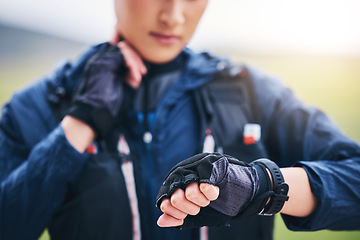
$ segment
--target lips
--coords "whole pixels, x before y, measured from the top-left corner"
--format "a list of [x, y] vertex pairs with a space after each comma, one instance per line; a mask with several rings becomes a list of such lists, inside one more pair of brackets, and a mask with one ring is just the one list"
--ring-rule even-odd
[[150, 36], [154, 38], [156, 41], [162, 45], [169, 46], [176, 43], [176, 42], [180, 41], [180, 36], [171, 34], [167, 34], [154, 32], [150, 32]]

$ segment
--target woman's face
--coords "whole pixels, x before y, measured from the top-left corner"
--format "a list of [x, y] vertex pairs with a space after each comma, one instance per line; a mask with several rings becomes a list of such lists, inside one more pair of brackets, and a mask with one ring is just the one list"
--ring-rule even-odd
[[154, 63], [164, 63], [170, 61], [178, 55], [186, 45], [192, 36], [201, 17], [207, 5], [208, 0], [115, 0], [115, 8], [117, 20], [117, 29], [121, 36], [127, 40], [129, 44], [137, 50], [144, 59]]

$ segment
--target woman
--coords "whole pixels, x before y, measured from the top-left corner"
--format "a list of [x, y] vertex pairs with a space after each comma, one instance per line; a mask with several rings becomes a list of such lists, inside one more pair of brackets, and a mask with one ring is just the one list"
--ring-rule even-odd
[[[161, 227], [181, 226], [190, 215], [196, 217], [199, 211], [220, 199], [222, 188], [211, 184], [193, 182], [161, 199], [158, 203], [163, 215], [155, 207], [156, 196], [166, 174], [175, 164], [202, 151], [205, 142], [205, 151], [222, 151], [248, 163], [260, 157], [267, 157], [282, 167], [298, 166], [280, 169], [289, 188], [288, 199], [280, 210], [289, 228], [297, 230], [340, 229], [358, 229], [360, 192], [358, 186], [360, 182], [360, 147], [345, 137], [329, 119], [317, 110], [304, 105], [277, 81], [252, 68], [237, 68], [225, 61], [206, 54], [196, 54], [185, 48], [193, 33], [207, 5], [207, 0], [114, 0], [117, 19], [116, 34], [110, 42], [93, 47], [73, 64], [65, 64], [52, 78], [44, 79], [14, 96], [2, 111], [0, 136], [1, 188], [0, 196], [1, 214], [0, 232], [2, 239], [36, 239], [47, 225], [53, 239], [113, 239], [117, 237], [139, 239], [199, 239], [199, 230], [192, 228], [181, 230], [156, 227], [156, 219]], [[201, 108], [194, 96], [212, 82], [221, 79], [239, 79], [242, 100], [252, 99], [252, 105], [233, 116], [226, 106], [223, 113], [232, 123], [221, 127], [229, 132], [221, 147], [218, 138], [203, 130]], [[202, 229], [201, 238], [208, 234], [210, 238], [272, 239], [272, 218], [251, 216], [233, 223], [231, 227]], [[255, 122], [256, 126], [250, 142], [244, 141], [243, 130]], [[136, 186], [131, 185], [132, 175], [133, 166]], [[116, 168], [116, 161], [121, 161], [122, 171]], [[237, 182], [239, 175], [235, 174], [231, 181]], [[256, 170], [253, 179], [261, 178]], [[251, 190], [256, 196], [259, 186]], [[224, 203], [219, 209], [230, 207]], [[247, 100], [237, 105], [248, 105]], [[109, 164], [102, 168], [103, 161]], [[235, 198], [234, 205], [239, 205]]]

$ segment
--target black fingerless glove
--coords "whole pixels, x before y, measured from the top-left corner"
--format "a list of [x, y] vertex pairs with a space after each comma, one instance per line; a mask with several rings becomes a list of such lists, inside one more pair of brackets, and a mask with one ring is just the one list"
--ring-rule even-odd
[[74, 97], [72, 106], [70, 108], [67, 114], [76, 118], [88, 124], [96, 133], [99, 138], [106, 137], [113, 126], [120, 111], [123, 98], [123, 79], [126, 71], [124, 57], [117, 46], [106, 43], [102, 48], [99, 53], [90, 59], [85, 69], [83, 79]]
[[[181, 228], [208, 226], [221, 226], [229, 224], [231, 220], [238, 218], [259, 214], [273, 214], [279, 211], [284, 203], [287, 199], [287, 185], [283, 181], [280, 170], [272, 161], [265, 159], [258, 160], [248, 164], [230, 156], [217, 153], [203, 153], [194, 156], [179, 163], [168, 173], [160, 190], [157, 197], [157, 207], [160, 208], [161, 203], [164, 198], [170, 198], [173, 193], [179, 188], [185, 189], [189, 184], [193, 182], [214, 184], [220, 188], [220, 193], [218, 199], [212, 202], [206, 207], [201, 208], [200, 212], [195, 216], [187, 215]], [[274, 182], [274, 189], [284, 189], [284, 191], [273, 191], [273, 184], [265, 168], [268, 168], [272, 175], [276, 172], [276, 179]]]

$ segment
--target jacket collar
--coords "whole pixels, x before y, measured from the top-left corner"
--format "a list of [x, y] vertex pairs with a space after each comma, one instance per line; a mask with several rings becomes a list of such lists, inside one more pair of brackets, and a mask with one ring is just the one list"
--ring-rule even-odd
[[[180, 54], [185, 60], [184, 76], [182, 77], [182, 81], [183, 87], [187, 90], [195, 89], [205, 84], [213, 79], [215, 74], [224, 69], [227, 64], [228, 64], [228, 60], [219, 58], [214, 56], [207, 52], [195, 53], [191, 50], [189, 48], [185, 48]], [[82, 55], [74, 65], [65, 69], [61, 69], [62, 71], [62, 75], [68, 78], [72, 79], [76, 79], [79, 81], [67, 81], [67, 84], [72, 85], [67, 87], [72, 90], [76, 88], [80, 81], [82, 76], [82, 72], [88, 60], [99, 51], [104, 43], [97, 45], [92, 47]], [[151, 63], [151, 67], [157, 70], [176, 65], [176, 61], [183, 58], [178, 57], [171, 62], [162, 65], [152, 64]]]
[[189, 90], [197, 88], [205, 84], [213, 79], [216, 74], [220, 71], [224, 69], [228, 62], [227, 60], [218, 58], [212, 55], [207, 52], [195, 53], [191, 49], [186, 48], [183, 52], [188, 58], [185, 69], [184, 78], [184, 82], [185, 88]]

